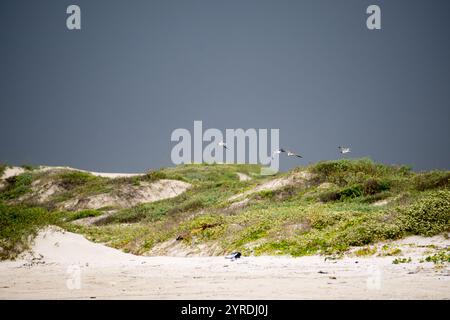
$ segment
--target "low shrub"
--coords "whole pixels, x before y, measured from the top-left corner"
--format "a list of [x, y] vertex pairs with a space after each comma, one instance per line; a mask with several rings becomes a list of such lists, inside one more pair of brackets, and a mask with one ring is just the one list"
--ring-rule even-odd
[[96, 179], [96, 177], [90, 174], [85, 172], [75, 171], [69, 171], [71, 172], [66, 172], [59, 175], [59, 184], [64, 188], [68, 190], [72, 189], [76, 187], [81, 186], [92, 180]]
[[0, 200], [10, 200], [15, 199], [31, 191], [31, 184], [33, 180], [33, 175], [27, 172], [20, 175], [11, 177], [7, 179], [7, 185], [5, 189], [0, 193]]
[[369, 195], [374, 195], [381, 192], [388, 190], [390, 186], [388, 182], [384, 181], [380, 181], [372, 178], [373, 179], [368, 179], [363, 185], [362, 187], [364, 195], [368, 196]]
[[91, 217], [95, 217], [103, 214], [101, 213], [103, 212], [96, 210], [83, 210], [81, 211], [70, 213], [66, 221], [72, 221], [84, 218]]
[[433, 191], [428, 193], [411, 205], [404, 209], [400, 209], [402, 216], [403, 224], [406, 231], [415, 234], [427, 236], [432, 236], [450, 230], [450, 190], [441, 190], [437, 191]]
[[335, 240], [335, 245], [348, 246], [364, 246], [379, 241], [390, 239], [399, 239], [403, 234], [403, 230], [397, 223], [387, 223], [379, 221], [376, 219], [371, 219], [355, 225], [351, 225], [341, 232], [339, 234]]
[[167, 179], [167, 175], [163, 172], [159, 171], [151, 170], [150, 171], [149, 170], [145, 176], [146, 180], [151, 181], [156, 181], [162, 179]]
[[378, 164], [369, 159], [364, 158], [362, 159], [345, 159], [329, 161], [323, 161], [313, 165], [310, 169], [311, 172], [317, 174], [320, 178], [320, 180], [329, 182], [344, 186], [350, 183], [360, 183], [370, 177], [378, 177], [392, 173], [399, 172], [400, 168]]
[[23, 206], [8, 206], [0, 203], [0, 260], [5, 259], [11, 259], [17, 256], [19, 253], [28, 248], [29, 242], [36, 234], [39, 229], [49, 224], [56, 223], [57, 221], [57, 216], [50, 213], [46, 210], [41, 208], [30, 208]]
[[394, 259], [392, 263], [395, 264], [399, 264], [408, 263], [412, 262], [412, 260], [409, 256], [409, 258], [398, 258]]
[[434, 171], [430, 171], [432, 172], [421, 173], [415, 176], [413, 180], [413, 184], [415, 189], [419, 191], [423, 191], [431, 189], [442, 188], [450, 186], [450, 172]]
[[199, 198], [197, 199], [192, 199], [182, 203], [176, 206], [168, 211], [168, 214], [172, 214], [180, 212], [192, 211], [200, 209], [204, 207], [204, 205], [203, 201]]
[[30, 164], [23, 164], [21, 167], [26, 170], [28, 171], [32, 171], [37, 169], [40, 167]]
[[448, 248], [441, 250], [435, 254], [430, 256], [428, 256], [422, 261], [420, 262], [432, 262], [435, 264], [439, 264], [450, 263], [450, 249]]
[[7, 165], [5, 164], [0, 163], [0, 177], [2, 177], [7, 167]]

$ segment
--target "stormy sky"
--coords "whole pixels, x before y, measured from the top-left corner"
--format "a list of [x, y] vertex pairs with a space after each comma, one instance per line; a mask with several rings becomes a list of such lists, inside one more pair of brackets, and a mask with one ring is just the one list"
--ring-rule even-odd
[[[257, 128], [280, 128], [280, 145], [303, 154], [304, 160], [281, 158], [281, 169], [320, 160], [338, 158], [337, 145], [348, 145], [353, 149], [351, 157], [368, 157], [384, 163], [409, 164], [416, 170], [441, 168], [450, 169], [450, 27], [450, 1], [280, 0], [139, 0], [127, 1], [43, 0], [37, 1], [5, 0], [0, 2], [0, 163], [23, 164], [69, 165], [78, 168], [110, 172], [134, 172], [171, 165], [170, 152], [174, 145], [169, 138], [175, 128], [193, 129], [193, 120], [202, 120], [204, 128]], [[372, 4], [380, 5], [382, 14], [382, 30], [368, 30], [366, 26], [366, 8]], [[66, 7], [75, 3], [81, 7], [81, 30], [69, 31], [66, 27]]]

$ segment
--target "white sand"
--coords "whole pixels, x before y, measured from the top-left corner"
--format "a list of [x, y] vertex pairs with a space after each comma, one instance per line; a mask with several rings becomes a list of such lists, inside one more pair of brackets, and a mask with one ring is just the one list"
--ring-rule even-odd
[[301, 185], [306, 186], [309, 182], [314, 176], [314, 175], [306, 171], [299, 171], [301, 172], [296, 172], [287, 176], [273, 179], [265, 182], [261, 183], [253, 188], [244, 192], [237, 194], [233, 196], [228, 199], [230, 201], [242, 200], [242, 199], [251, 195], [262, 191], [277, 190], [290, 185], [294, 185], [299, 186]]
[[251, 180], [251, 177], [246, 174], [237, 172], [239, 173], [237, 173], [237, 174], [239, 178], [240, 181], [247, 181]]
[[[128, 177], [141, 176], [146, 173], [112, 173], [96, 172], [78, 169], [70, 167], [64, 166], [39, 166], [39, 168], [34, 170], [44, 172], [49, 171], [66, 170], [84, 172], [89, 173], [95, 176], [109, 178], [113, 179], [114, 178], [123, 178]], [[14, 166], [10, 167], [8, 166], [5, 170], [3, 174], [0, 179], [4, 180], [8, 178], [22, 174], [26, 171], [24, 168]]]
[[[450, 299], [450, 271], [448, 265], [437, 270], [432, 263], [419, 263], [418, 258], [428, 249], [409, 245], [409, 243], [447, 245], [449, 241], [442, 238], [412, 238], [401, 241], [402, 248], [409, 251], [405, 254], [414, 258], [412, 263], [393, 265], [393, 257], [345, 258], [338, 260], [325, 260], [322, 256], [296, 258], [280, 257], [245, 257], [233, 262], [220, 257], [192, 258], [160, 257], [141, 257], [123, 253], [114, 249], [90, 242], [80, 235], [67, 232], [63, 233], [53, 228], [40, 233], [33, 247], [33, 254], [27, 253], [17, 260], [0, 262], [0, 299], [89, 299], [94, 297], [98, 299], [120, 299], [124, 298], [145, 299]], [[69, 289], [66, 282], [74, 275], [72, 265], [77, 265], [80, 271], [81, 289]]]
[[43, 171], [63, 170], [67, 170], [83, 172], [89, 173], [95, 176], [109, 178], [113, 179], [116, 178], [123, 178], [128, 177], [141, 176], [145, 174], [143, 173], [112, 173], [96, 172], [79, 169], [74, 168], [70, 167], [58, 166], [40, 166], [38, 170]]
[[19, 175], [25, 172], [26, 170], [20, 167], [8, 167], [10, 166], [6, 167], [4, 172], [0, 179], [5, 180], [11, 177]]

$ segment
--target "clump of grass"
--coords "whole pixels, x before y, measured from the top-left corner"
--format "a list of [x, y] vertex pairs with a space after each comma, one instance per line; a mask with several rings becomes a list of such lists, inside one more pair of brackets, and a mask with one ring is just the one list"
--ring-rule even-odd
[[151, 170], [147, 172], [145, 176], [145, 179], [149, 181], [156, 181], [162, 179], [167, 179], [167, 174], [161, 171], [159, 171]]
[[338, 234], [335, 240], [335, 244], [339, 244], [343, 247], [352, 246], [364, 246], [379, 241], [391, 239], [397, 239], [404, 235], [401, 226], [395, 223], [383, 222], [378, 219], [374, 219], [370, 217], [366, 217], [362, 219], [356, 219], [348, 223], [345, 229], [341, 230]]
[[96, 177], [90, 174], [85, 172], [75, 171], [68, 171], [70, 172], [65, 172], [60, 174], [59, 177], [59, 184], [64, 188], [67, 190], [73, 189], [79, 186], [85, 185], [87, 183], [91, 181], [95, 180]]
[[196, 198], [198, 199], [191, 199], [171, 209], [170, 209], [168, 213], [174, 213], [181, 212], [194, 211], [200, 209], [204, 207], [204, 203], [201, 198]]
[[10, 200], [18, 198], [23, 195], [31, 191], [31, 184], [33, 180], [32, 173], [26, 172], [20, 175], [11, 177], [7, 179], [7, 185], [5, 189], [0, 193], [0, 200]]
[[167, 179], [173, 179], [180, 180], [195, 184], [213, 182], [211, 183], [240, 181], [236, 173], [237, 172], [241, 172], [253, 176], [258, 179], [258, 175], [261, 169], [261, 165], [235, 164], [237, 165], [227, 164], [210, 164], [205, 163], [201, 164], [191, 164], [181, 165], [174, 167], [161, 169], [160, 171], [166, 175]]
[[450, 263], [450, 249], [448, 248], [440, 250], [435, 254], [430, 256], [428, 256], [419, 262], [432, 262], [435, 264], [439, 264]]
[[238, 234], [233, 244], [233, 246], [238, 247], [242, 247], [246, 245], [244, 244], [250, 243], [257, 240], [267, 236], [268, 233], [271, 228], [270, 224], [266, 221], [261, 221], [261, 222], [253, 224], [252, 225], [247, 227], [242, 231]]
[[124, 178], [110, 179], [102, 177], [98, 177], [86, 172], [76, 171], [65, 171], [67, 172], [60, 173], [55, 176], [50, 175], [44, 178], [49, 179], [55, 179], [57, 185], [66, 191], [52, 200], [56, 203], [73, 198], [79, 198], [86, 196], [111, 192], [118, 188], [117, 186], [124, 183], [133, 184], [133, 178]]
[[367, 196], [366, 200], [369, 199], [376, 199], [375, 195], [379, 194], [385, 191], [389, 190], [390, 187], [388, 182], [372, 178], [369, 179], [360, 184], [356, 184], [352, 185], [336, 190], [331, 190], [323, 192], [319, 194], [319, 200], [323, 202], [340, 201], [350, 200], [364, 196]]
[[324, 208], [319, 206], [313, 206], [308, 209], [306, 216], [305, 214], [305, 219], [311, 227], [317, 230], [323, 230], [329, 227], [336, 225], [340, 221], [349, 219], [353, 214], [346, 212], [336, 213], [329, 210], [324, 210]]
[[181, 224], [177, 229], [178, 237], [179, 240], [183, 240], [187, 242], [198, 241], [207, 241], [214, 240], [221, 236], [224, 230], [222, 226], [224, 222], [223, 217], [217, 215], [205, 214], [196, 217], [186, 222]]
[[377, 253], [377, 247], [374, 246], [374, 247], [367, 246], [359, 249], [354, 252], [355, 255], [358, 256], [362, 257], [363, 256], [371, 256]]
[[376, 178], [395, 175], [400, 176], [408, 176], [410, 173], [410, 168], [406, 167], [391, 166], [375, 163], [370, 159], [365, 158], [361, 159], [345, 159], [329, 161], [322, 161], [310, 167], [310, 172], [317, 174], [320, 180], [330, 182], [342, 186], [346, 186], [350, 184], [362, 183], [370, 178]]
[[408, 263], [412, 262], [412, 260], [409, 256], [409, 258], [396, 258], [391, 262], [394, 264], [399, 264]]
[[340, 196], [339, 191], [326, 191], [324, 192], [323, 192], [318, 195], [318, 199], [322, 202], [326, 203], [327, 202], [331, 202], [340, 200]]
[[57, 216], [42, 208], [32, 208], [21, 206], [9, 206], [0, 203], [0, 259], [11, 259], [16, 257], [19, 253], [28, 248], [29, 242], [36, 234], [39, 229], [45, 226], [53, 223], [57, 223]]
[[344, 188], [338, 192], [338, 196], [339, 200], [352, 199], [359, 197], [363, 195], [363, 187], [362, 189], [361, 185], [355, 185], [345, 188]]
[[274, 197], [276, 193], [274, 190], [263, 190], [258, 192], [252, 197], [255, 199], [270, 199], [274, 198]]
[[389, 182], [387, 181], [371, 178], [364, 182], [362, 186], [363, 192], [364, 195], [368, 195], [369, 196], [377, 194], [381, 192], [389, 190], [390, 186]]
[[169, 202], [171, 201], [164, 200], [155, 202], [151, 203], [143, 204], [127, 209], [124, 209], [113, 215], [107, 218], [103, 222], [104, 224], [113, 223], [134, 223], [142, 221], [149, 222], [154, 222], [159, 220], [163, 218], [172, 207]]
[[423, 191], [431, 189], [442, 188], [448, 188], [450, 185], [450, 172], [436, 171], [427, 172], [421, 173], [414, 177], [413, 182], [415, 189], [419, 191]]
[[97, 210], [80, 210], [82, 211], [72, 212], [68, 213], [68, 216], [65, 221], [68, 222], [73, 221], [84, 218], [91, 217], [95, 217], [103, 214], [101, 211]]
[[383, 245], [381, 249], [382, 249], [380, 256], [394, 256], [399, 255], [403, 252], [402, 251], [400, 248], [393, 248], [388, 245]]
[[0, 163], [0, 177], [2, 177], [7, 167], [7, 165], [5, 164]]
[[40, 167], [30, 164], [23, 164], [21, 167], [26, 170], [29, 171], [37, 170]]
[[442, 232], [450, 230], [450, 190], [440, 190], [429, 192], [424, 195], [415, 203], [404, 209], [400, 209], [402, 216], [402, 220], [405, 231], [415, 234], [427, 236], [431, 236], [436, 235]]

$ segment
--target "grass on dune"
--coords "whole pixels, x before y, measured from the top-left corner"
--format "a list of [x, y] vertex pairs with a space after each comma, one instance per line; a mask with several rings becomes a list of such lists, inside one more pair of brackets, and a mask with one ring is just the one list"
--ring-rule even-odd
[[[150, 223], [161, 219], [166, 216], [171, 216], [186, 212], [191, 212], [203, 209], [211, 210], [223, 206], [229, 197], [254, 185], [265, 178], [256, 175], [259, 173], [259, 166], [245, 165], [213, 165], [184, 165], [159, 171], [162, 176], [167, 179], [176, 179], [191, 183], [193, 187], [177, 197], [146, 204], [141, 204], [129, 209], [123, 209], [116, 214], [105, 221], [107, 223], [130, 223], [143, 222]], [[235, 172], [243, 173], [256, 176], [254, 182], [241, 182]]]
[[[220, 247], [224, 253], [238, 249], [245, 254], [286, 254], [297, 256], [319, 253], [327, 254], [344, 252], [352, 246], [365, 246], [387, 239], [396, 239], [412, 234], [428, 236], [450, 231], [450, 208], [449, 171], [438, 171], [415, 173], [405, 166], [391, 166], [375, 163], [369, 159], [345, 159], [318, 163], [275, 176], [280, 177], [299, 171], [308, 171], [314, 174], [307, 186], [301, 183], [274, 190], [264, 191], [253, 194], [245, 206], [231, 211], [227, 209], [230, 196], [250, 189], [260, 182], [275, 178], [259, 176], [260, 167], [245, 165], [185, 165], [153, 171], [138, 179], [105, 179], [82, 173], [64, 173], [47, 177], [58, 181], [67, 191], [65, 198], [77, 197], [100, 192], [111, 192], [122, 183], [132, 183], [138, 186], [141, 181], [154, 181], [160, 179], [176, 179], [191, 183], [193, 188], [176, 197], [121, 210], [103, 221], [101, 225], [82, 226], [69, 223], [80, 218], [98, 215], [102, 212], [52, 213], [52, 219], [69, 230], [85, 234], [88, 238], [128, 252], [144, 254], [157, 244], [175, 238], [187, 245], [215, 245]], [[252, 181], [239, 181], [236, 172], [244, 173], [252, 177]], [[389, 200], [386, 204], [378, 205], [372, 204], [381, 200]], [[17, 188], [27, 183], [15, 184], [10, 193]], [[5, 192], [1, 192], [0, 197], [5, 197]], [[37, 211], [45, 217], [44, 211]], [[23, 210], [43, 210], [37, 208]], [[36, 227], [43, 225], [36, 222]]]
[[31, 184], [33, 180], [32, 173], [26, 172], [16, 176], [7, 179], [7, 185], [3, 189], [0, 194], [0, 200], [10, 200], [15, 199], [31, 191]]
[[0, 163], [0, 177], [2, 177], [7, 167], [7, 165], [5, 164]]
[[0, 259], [8, 259], [15, 258], [17, 255], [28, 247], [30, 240], [37, 232], [41, 228], [47, 225], [57, 223], [58, 219], [55, 215], [42, 208], [32, 208], [24, 206], [8, 206], [0, 202]]

